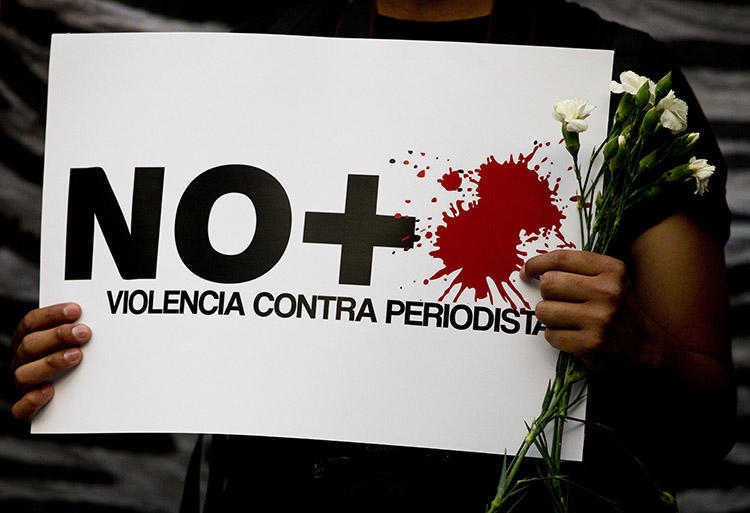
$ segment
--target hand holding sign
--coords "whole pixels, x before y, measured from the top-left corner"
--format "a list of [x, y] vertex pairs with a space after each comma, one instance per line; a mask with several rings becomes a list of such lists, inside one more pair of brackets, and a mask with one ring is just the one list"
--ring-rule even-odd
[[12, 406], [12, 416], [19, 420], [30, 421], [42, 407], [50, 401], [54, 393], [54, 388], [49, 382], [63, 372], [75, 367], [80, 363], [82, 356], [80, 346], [88, 341], [92, 333], [86, 325], [72, 323], [81, 316], [80, 306], [74, 303], [55, 305], [33, 310], [27, 314], [19, 324], [12, 338], [13, 359], [11, 364], [15, 385], [24, 395]]
[[622, 330], [634, 331], [633, 319], [637, 317], [624, 311], [629, 310], [628, 281], [626, 265], [618, 258], [587, 252], [568, 250], [558, 250], [531, 258], [525, 264], [523, 273], [527, 278], [540, 278], [542, 300], [535, 307], [537, 318], [546, 325], [545, 338], [553, 347], [575, 355], [585, 362], [590, 369], [599, 369], [606, 366], [613, 359], [621, 365], [636, 358], [642, 358], [650, 352], [639, 348], [621, 346], [620, 341], [627, 341], [632, 347], [632, 342], [642, 338], [637, 336], [617, 336]]

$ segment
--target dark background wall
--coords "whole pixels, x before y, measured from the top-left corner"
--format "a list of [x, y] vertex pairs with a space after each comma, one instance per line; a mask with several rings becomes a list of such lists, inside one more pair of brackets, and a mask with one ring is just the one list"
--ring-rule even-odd
[[[10, 335], [23, 313], [36, 306], [38, 290], [38, 250], [49, 34], [54, 32], [111, 31], [228, 31], [251, 9], [273, 17], [277, 1], [241, 2], [214, 0], [208, 7], [204, 2], [171, 0], [5, 0], [0, 6], [0, 374], [7, 376], [10, 359]], [[673, 48], [713, 127], [729, 166], [727, 193], [732, 216], [732, 234], [726, 248], [731, 300], [733, 346], [739, 389], [739, 441], [725, 461], [708, 476], [678, 494], [681, 510], [687, 513], [750, 512], [750, 330], [747, 320], [750, 309], [750, 5], [744, 0], [717, 2], [694, 0], [580, 0], [603, 17], [645, 31]], [[187, 462], [195, 437], [187, 435], [28, 437], [10, 423], [10, 406], [15, 399], [7, 386], [0, 393], [0, 512], [176, 512]], [[204, 20], [207, 8], [212, 20]]]

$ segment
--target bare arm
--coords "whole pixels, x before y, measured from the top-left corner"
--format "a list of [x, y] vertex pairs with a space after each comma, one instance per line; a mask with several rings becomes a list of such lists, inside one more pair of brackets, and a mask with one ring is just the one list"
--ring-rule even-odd
[[691, 219], [683, 215], [675, 215], [640, 235], [631, 248], [632, 267], [631, 271], [632, 293], [643, 317], [648, 335], [658, 349], [651, 364], [673, 375], [685, 387], [700, 390], [725, 390], [731, 387], [731, 355], [727, 323], [728, 299], [723, 248]]

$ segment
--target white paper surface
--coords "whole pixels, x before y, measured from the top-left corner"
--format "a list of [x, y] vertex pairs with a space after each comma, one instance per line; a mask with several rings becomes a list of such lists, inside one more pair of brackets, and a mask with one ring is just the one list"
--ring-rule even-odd
[[[612, 52], [600, 51], [451, 43], [335, 39], [241, 34], [107, 34], [99, 35], [55, 35], [52, 42], [42, 218], [41, 305], [77, 300], [93, 333], [79, 368], [59, 381], [55, 398], [33, 422], [34, 433], [127, 432], [204, 432], [344, 440], [494, 453], [515, 452], [539, 406], [557, 356], [540, 334], [526, 334], [522, 315], [519, 332], [405, 325], [403, 315], [385, 323], [386, 301], [437, 302], [459, 271], [433, 279], [445, 262], [433, 255], [444, 213], [461, 201], [462, 216], [472, 201], [490, 203], [467, 178], [493, 155], [499, 164], [542, 145], [527, 165], [557, 189], [555, 207], [564, 213], [560, 234], [569, 242], [578, 243], [574, 182], [557, 123], [550, 116], [551, 104], [566, 97], [583, 97], [598, 106], [582, 139], [583, 155], [605, 135]], [[288, 245], [280, 261], [266, 274], [245, 283], [213, 283], [197, 276], [184, 265], [175, 247], [175, 214], [187, 184], [208, 169], [227, 164], [255, 165], [276, 177], [288, 195], [292, 218]], [[164, 167], [156, 279], [123, 280], [96, 222], [91, 280], [65, 280], [66, 229], [71, 168], [101, 167], [129, 224], [135, 167]], [[411, 250], [374, 247], [370, 285], [339, 284], [340, 245], [302, 242], [306, 212], [344, 213], [348, 174], [378, 176], [377, 214], [416, 217], [419, 240]], [[165, 290], [239, 292], [246, 315], [111, 313], [106, 291], [153, 291], [159, 307]], [[260, 317], [253, 312], [253, 299], [264, 290], [272, 294], [348, 296], [361, 303], [370, 297], [378, 322], [330, 318]], [[216, 201], [207, 227], [212, 246], [223, 254], [239, 254], [253, 239], [256, 211], [246, 196], [228, 194]], [[523, 306], [509, 285], [490, 284], [490, 297], [475, 300], [475, 289], [467, 288], [454, 303], [460, 282], [445, 297], [442, 304], [510, 308], [503, 295]], [[561, 243], [549, 230], [537, 238], [521, 232], [515, 251], [553, 250]], [[570, 425], [563, 457], [581, 459], [583, 427]], [[519, 281], [516, 271], [508, 279], [533, 309], [539, 291]], [[449, 191], [437, 180], [452, 170], [463, 169], [462, 191]], [[494, 237], [506, 219], [494, 219], [482, 232]], [[465, 244], [465, 252], [488, 252], [487, 244]], [[477, 181], [489, 187], [489, 170]]]

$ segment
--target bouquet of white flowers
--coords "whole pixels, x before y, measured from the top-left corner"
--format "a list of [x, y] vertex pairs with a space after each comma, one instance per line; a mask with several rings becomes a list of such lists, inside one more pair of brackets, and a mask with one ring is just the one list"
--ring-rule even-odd
[[[704, 160], [692, 156], [687, 160], [699, 137], [699, 133], [683, 133], [687, 127], [687, 104], [675, 96], [670, 72], [656, 83], [631, 71], [620, 74], [620, 83], [612, 81], [611, 91], [622, 95], [606, 139], [593, 150], [585, 170], [579, 164], [580, 134], [588, 128], [586, 120], [595, 108], [582, 99], [565, 99], [553, 106], [553, 117], [561, 123], [565, 145], [573, 160], [572, 168], [578, 184], [577, 206], [584, 250], [607, 255], [620, 235], [627, 215], [644, 207], [681, 182], [695, 180], [695, 194], [703, 195], [707, 189], [707, 183], [715, 168]], [[561, 352], [558, 359], [555, 377], [549, 382], [540, 413], [527, 428], [528, 433], [512, 460], [504, 459], [496, 495], [486, 509], [488, 513], [509, 511], [522, 499], [524, 490], [533, 482], [543, 482], [550, 493], [552, 512], [568, 512], [568, 488], [578, 485], [563, 475], [560, 469], [563, 428], [566, 420], [583, 422], [569, 415], [569, 411], [583, 399], [586, 369], [581, 361], [571, 355]], [[519, 479], [518, 472], [521, 462], [532, 446], [536, 447], [543, 460], [539, 476]], [[663, 491], [661, 500], [674, 505], [674, 497]]]

